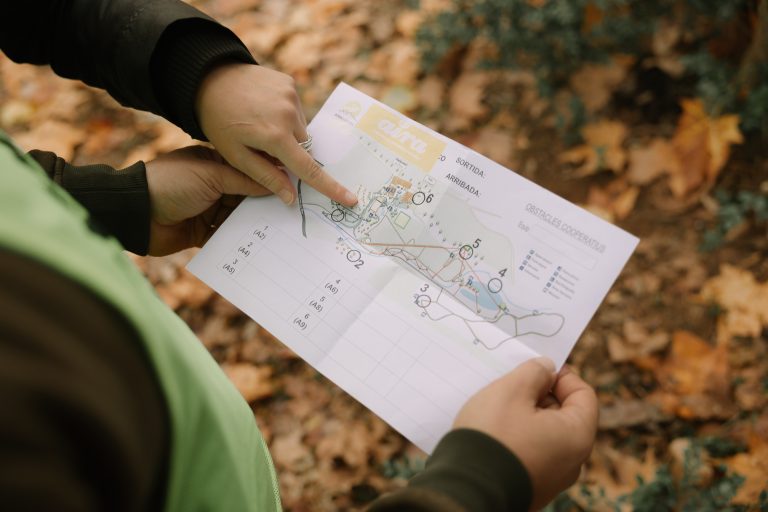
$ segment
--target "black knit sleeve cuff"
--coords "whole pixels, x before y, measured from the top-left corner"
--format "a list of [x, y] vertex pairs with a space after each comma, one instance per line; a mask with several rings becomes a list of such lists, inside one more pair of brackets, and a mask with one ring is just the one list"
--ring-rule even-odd
[[138, 162], [122, 170], [118, 170], [103, 164], [76, 167], [71, 165], [53, 153], [34, 150], [29, 153], [41, 166], [52, 179], [72, 196], [91, 214], [91, 226], [101, 233], [111, 235], [118, 239], [125, 249], [144, 256], [147, 252], [149, 243], [150, 213], [150, 201], [144, 162]]
[[257, 64], [244, 44], [228, 29], [212, 21], [197, 18], [179, 20], [173, 23], [164, 31], [152, 56], [150, 69], [153, 85], [167, 119], [183, 129], [193, 137], [203, 141], [207, 140], [196, 119], [195, 102], [198, 88], [204, 77], [213, 67], [224, 62], [240, 62], [250, 64]]
[[450, 432], [441, 440], [428, 460], [424, 471], [411, 480], [409, 487], [429, 489], [450, 498], [468, 511], [510, 512], [528, 511], [532, 500], [532, 485], [526, 469], [515, 455], [501, 443], [481, 432], [469, 429], [459, 429]]

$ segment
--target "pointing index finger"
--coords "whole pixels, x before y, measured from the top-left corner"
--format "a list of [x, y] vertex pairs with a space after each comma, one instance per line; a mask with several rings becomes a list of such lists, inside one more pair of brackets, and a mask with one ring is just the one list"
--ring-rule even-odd
[[357, 196], [344, 187], [337, 181], [325, 172], [309, 153], [302, 148], [295, 140], [284, 145], [281, 149], [280, 154], [276, 155], [294, 174], [321, 193], [345, 206], [354, 206], [358, 201]]

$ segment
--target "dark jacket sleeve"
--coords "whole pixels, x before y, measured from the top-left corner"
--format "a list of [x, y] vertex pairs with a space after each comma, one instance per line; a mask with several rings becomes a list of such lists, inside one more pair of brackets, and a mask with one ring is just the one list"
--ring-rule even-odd
[[111, 235], [118, 239], [125, 249], [139, 255], [146, 255], [149, 244], [150, 214], [150, 200], [144, 162], [138, 162], [120, 171], [105, 164], [74, 166], [51, 152], [33, 150], [28, 154], [36, 160], [49, 177], [77, 200], [89, 213], [92, 227], [101, 233]]
[[459, 429], [450, 432], [443, 437], [428, 460], [424, 471], [412, 478], [407, 488], [381, 498], [370, 507], [370, 512], [527, 512], [533, 499], [530, 479], [524, 466], [511, 451], [490, 436], [475, 430]]
[[[8, 2], [0, 19], [0, 47], [13, 61], [37, 64], [50, 64], [55, 72], [63, 77], [79, 79], [93, 86], [103, 88], [124, 105], [154, 112], [165, 117], [198, 139], [206, 139], [197, 122], [194, 106], [199, 84], [210, 69], [224, 62], [255, 63], [249, 51], [233, 33], [191, 6], [176, 0], [26, 0], [19, 2]], [[53, 179], [77, 199], [91, 214], [93, 222], [105, 232], [114, 235], [129, 251], [144, 255], [148, 249], [150, 208], [144, 165], [139, 162], [120, 172], [106, 165], [72, 166], [52, 153], [35, 151], [31, 154]]]
[[93, 86], [105, 89], [123, 105], [154, 112], [170, 120], [197, 138], [204, 138], [194, 117], [194, 101], [197, 88], [204, 74], [213, 66], [223, 61], [255, 62], [247, 49], [233, 33], [193, 7], [176, 0], [25, 0], [4, 3], [0, 23], [0, 47], [13, 61], [37, 64], [50, 64], [55, 73], [63, 77], [77, 79]]

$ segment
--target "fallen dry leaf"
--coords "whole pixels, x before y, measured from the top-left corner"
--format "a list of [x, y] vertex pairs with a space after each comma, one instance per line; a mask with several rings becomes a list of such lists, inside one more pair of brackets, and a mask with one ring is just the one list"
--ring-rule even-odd
[[706, 113], [703, 102], [699, 99], [686, 99], [681, 102], [683, 110], [672, 142], [674, 150], [681, 165], [676, 169], [672, 169], [669, 182], [671, 190], [676, 197], [683, 197], [698, 189], [708, 190], [713, 184], [728, 159], [731, 145], [743, 142], [743, 137], [738, 127], [739, 119], [737, 115], [729, 115], [713, 118]]
[[[670, 468], [672, 476], [678, 484], [685, 479], [687, 484], [702, 487], [709, 485], [714, 475], [714, 470], [711, 459], [707, 452], [694, 444], [692, 438], [679, 438], [671, 441], [668, 447], [670, 458]], [[697, 464], [691, 464], [690, 460], [693, 453], [698, 460]]]
[[629, 149], [629, 166], [626, 176], [629, 182], [638, 185], [647, 185], [665, 173], [672, 174], [679, 172], [680, 165], [675, 152], [671, 143], [665, 139], [657, 137], [652, 140], [648, 145], [640, 147], [633, 147]]
[[72, 159], [76, 147], [84, 142], [86, 137], [86, 132], [74, 125], [60, 121], [54, 120], [46, 120], [34, 127], [29, 131], [21, 134], [15, 137], [15, 142], [23, 149], [27, 151], [34, 149], [52, 151], [60, 157], [68, 161]]
[[321, 25], [325, 25], [334, 19], [339, 14], [352, 4], [354, 0], [317, 0], [310, 4], [314, 13], [316, 22]]
[[301, 430], [295, 430], [283, 435], [275, 436], [270, 445], [270, 454], [278, 468], [284, 469], [294, 472], [303, 472], [313, 467], [315, 463], [314, 458], [306, 445], [303, 441], [303, 435]]
[[674, 49], [681, 37], [682, 33], [682, 29], [679, 25], [668, 20], [661, 20], [657, 25], [651, 37], [651, 46], [654, 57], [647, 62], [647, 66], [654, 64], [671, 76], [674, 77], [679, 77], [685, 72], [685, 67], [680, 57]]
[[609, 335], [607, 346], [610, 358], [615, 362], [627, 362], [659, 352], [668, 346], [670, 338], [667, 332], [663, 331], [657, 331], [652, 334], [644, 327], [642, 323], [632, 320], [625, 320], [623, 327], [623, 336], [613, 335]]
[[74, 122], [80, 107], [87, 103], [91, 98], [90, 92], [81, 84], [67, 82], [65, 86], [60, 88], [53, 99], [40, 105], [35, 113], [35, 117], [40, 120], [53, 119], [70, 122]]
[[768, 440], [756, 434], [752, 434], [749, 440], [747, 452], [736, 454], [725, 461], [726, 466], [733, 472], [743, 476], [745, 480], [730, 503], [737, 505], [753, 505], [758, 503], [760, 494], [768, 489]]
[[257, 8], [261, 2], [261, 0], [218, 0], [210, 6], [212, 10], [210, 14], [215, 17], [228, 17], [245, 10]]
[[606, 64], [586, 64], [571, 76], [570, 81], [571, 87], [581, 100], [587, 112], [592, 114], [603, 108], [609, 101], [614, 91], [626, 78], [632, 59], [622, 58], [615, 58]]
[[506, 130], [501, 129], [494, 127], [488, 126], [479, 130], [475, 136], [469, 141], [469, 146], [476, 151], [497, 162], [503, 165], [508, 166], [513, 153], [514, 139], [513, 134]]
[[240, 16], [236, 24], [231, 27], [233, 31], [237, 34], [246, 45], [250, 49], [258, 56], [268, 55], [275, 51], [278, 45], [286, 36], [285, 27], [277, 23], [269, 23], [260, 16]]
[[301, 2], [296, 2], [288, 7], [287, 16], [282, 20], [288, 33], [293, 34], [310, 31], [318, 33], [314, 12], [312, 6], [307, 3]]
[[606, 441], [599, 441], [595, 446], [591, 456], [577, 483], [569, 489], [568, 494], [582, 509], [594, 512], [622, 512], [630, 510], [630, 504], [626, 502], [619, 503], [617, 499], [632, 492], [637, 485], [638, 478], [648, 481], [652, 480], [658, 465], [652, 450], [649, 448], [642, 459], [633, 456], [622, 452], [614, 448]]
[[355, 58], [359, 52], [364, 38], [364, 34], [362, 29], [358, 27], [352, 27], [339, 31], [328, 31], [324, 32], [322, 63], [321, 67], [323, 72], [317, 79], [327, 76], [330, 74], [334, 76], [348, 76], [348, 74], [363, 73], [366, 66], [360, 67], [355, 60]]
[[[601, 23], [605, 16], [605, 12], [598, 6], [596, 2], [589, 2], [585, 5], [583, 19], [581, 30], [582, 34], [588, 35], [592, 30], [595, 27]], [[543, 3], [547, 0], [538, 0]]]
[[384, 93], [381, 99], [382, 102], [400, 112], [407, 113], [418, 107], [418, 101], [416, 95], [412, 89], [408, 87], [400, 85], [396, 85], [387, 89]]
[[404, 85], [415, 87], [417, 77], [420, 72], [420, 58], [418, 50], [413, 42], [402, 39], [395, 39], [372, 53], [365, 71], [365, 76], [373, 80], [381, 80], [389, 84]]
[[622, 146], [627, 134], [627, 126], [618, 121], [603, 120], [583, 126], [581, 132], [582, 136], [585, 142], [581, 145], [564, 152], [560, 156], [560, 161], [572, 164], [577, 164], [577, 175], [582, 176], [593, 174], [599, 170], [608, 169], [618, 173], [622, 171], [626, 163], [627, 157], [626, 151]]
[[448, 10], [454, 7], [453, 0], [421, 0], [419, 6], [420, 10], [428, 14]]
[[418, 102], [427, 109], [434, 111], [439, 109], [443, 104], [445, 93], [445, 83], [436, 76], [429, 76], [420, 81], [418, 89]]
[[171, 151], [181, 147], [198, 144], [200, 144], [176, 126], [160, 118], [154, 118], [150, 129], [155, 138], [152, 143], [139, 146], [127, 155], [122, 163], [122, 167], [129, 166], [140, 160], [145, 161], [151, 160], [159, 154]]
[[424, 19], [424, 12], [416, 10], [405, 10], [398, 15], [395, 21], [395, 25], [398, 31], [404, 36], [408, 38], [412, 38], [415, 36], [416, 32]]
[[31, 120], [35, 112], [34, 107], [29, 101], [21, 100], [14, 100], [0, 105], [0, 127], [6, 130], [19, 126], [28, 124]]
[[489, 76], [486, 72], [470, 71], [461, 74], [451, 87], [449, 93], [449, 99], [451, 111], [459, 124], [462, 122], [468, 124], [473, 121], [484, 116], [488, 113], [488, 108], [483, 102], [485, 95], [485, 88], [489, 81]]
[[352, 467], [358, 467], [366, 463], [371, 447], [371, 435], [368, 428], [361, 422], [357, 421], [351, 424], [346, 424], [336, 420], [331, 420], [323, 426], [323, 436], [317, 445], [316, 452], [318, 457], [329, 460], [339, 458]]
[[222, 369], [232, 382], [246, 401], [250, 403], [271, 396], [274, 392], [274, 384], [272, 381], [272, 375], [273, 371], [271, 367], [265, 366], [258, 367], [247, 363], [228, 363], [222, 365]]
[[728, 362], [728, 348], [726, 344], [712, 345], [688, 331], [677, 331], [673, 334], [670, 353], [654, 370], [661, 390], [651, 395], [662, 407], [665, 411], [686, 419], [728, 418], [736, 412], [731, 394], [731, 374]]
[[169, 306], [175, 310], [182, 306], [187, 306], [193, 308], [200, 308], [208, 302], [214, 294], [213, 290], [186, 270], [182, 268], [179, 272], [178, 277], [166, 285], [160, 286], [157, 289], [158, 293]]
[[622, 400], [613, 404], [600, 407], [599, 421], [598, 428], [601, 430], [613, 430], [619, 428], [630, 427], [640, 425], [648, 425], [670, 420], [670, 416], [662, 412], [657, 405], [648, 402], [644, 400]]
[[323, 33], [317, 31], [303, 33], [298, 33], [290, 37], [277, 53], [276, 58], [278, 64], [283, 72], [290, 74], [295, 73], [308, 72], [320, 63], [322, 56]]
[[702, 288], [701, 295], [702, 300], [715, 302], [725, 309], [725, 314], [718, 327], [723, 330], [721, 334], [727, 337], [736, 336], [759, 336], [763, 328], [768, 326], [768, 281], [760, 284], [751, 272], [728, 264], [723, 264], [720, 268], [720, 273], [706, 282]]
[[585, 208], [610, 222], [626, 218], [633, 209], [637, 200], [640, 190], [638, 187], [628, 184], [627, 180], [619, 178], [602, 187], [595, 185], [590, 186], [586, 203]]
[[768, 363], [763, 355], [758, 361], [757, 365], [740, 371], [737, 378], [739, 382], [734, 391], [736, 402], [742, 410], [748, 411], [752, 411], [765, 409], [768, 404], [768, 393], [766, 390], [766, 382], [768, 382]]

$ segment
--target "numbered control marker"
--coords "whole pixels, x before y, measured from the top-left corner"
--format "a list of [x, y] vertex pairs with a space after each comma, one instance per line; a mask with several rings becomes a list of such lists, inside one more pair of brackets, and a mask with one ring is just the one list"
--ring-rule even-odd
[[220, 265], [220, 269], [227, 275], [232, 277], [236, 275], [239, 271], [244, 263], [244, 259], [240, 256], [235, 255], [229, 257]]

